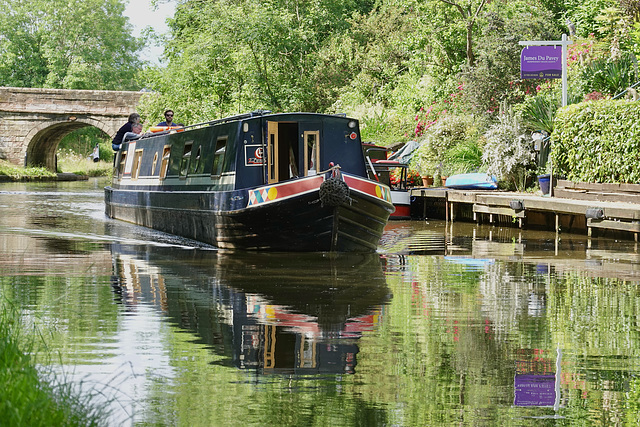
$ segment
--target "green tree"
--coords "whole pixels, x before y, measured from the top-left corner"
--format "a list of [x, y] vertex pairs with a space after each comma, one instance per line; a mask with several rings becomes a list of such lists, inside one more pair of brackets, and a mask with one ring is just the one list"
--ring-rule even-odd
[[0, 86], [43, 87], [78, 89], [106, 89], [115, 90], [138, 89], [139, 85], [136, 81], [136, 76], [143, 64], [135, 55], [142, 46], [142, 42], [132, 37], [130, 24], [123, 14], [125, 6], [123, 0], [37, 0], [33, 1], [13, 0], [0, 0], [0, 6], [3, 11], [0, 21]]
[[598, 32], [598, 29], [601, 25], [596, 18], [601, 15], [603, 10], [607, 8], [616, 7], [620, 5], [618, 0], [569, 0], [565, 2], [565, 13], [567, 20], [574, 24], [576, 29], [576, 36], [587, 38], [589, 34]]
[[[144, 106], [147, 115], [153, 116], [169, 105], [188, 123], [226, 114], [262, 108], [278, 111], [291, 110], [322, 111], [335, 101], [335, 88], [350, 80], [349, 76], [358, 69], [340, 66], [335, 71], [326, 65], [335, 57], [351, 59], [353, 51], [329, 52], [322, 50], [348, 32], [354, 22], [351, 18], [368, 12], [373, 4], [370, 0], [293, 2], [286, 0], [273, 0], [269, 1], [245, 0], [202, 1], [188, 0], [179, 4], [171, 24], [172, 35], [165, 52], [168, 63], [166, 68], [150, 68], [146, 74], [149, 87], [160, 94], [157, 98], [149, 97]], [[337, 75], [346, 77], [334, 79]]]
[[474, 67], [465, 67], [461, 77], [465, 83], [464, 98], [473, 111], [481, 113], [497, 111], [499, 103], [505, 101], [510, 105], [522, 102], [526, 93], [535, 92], [535, 86], [539, 84], [540, 80], [520, 80], [520, 56], [522, 49], [518, 41], [527, 40], [559, 40], [560, 30], [557, 26], [550, 25], [553, 21], [551, 13], [536, 2], [514, 1], [508, 4], [501, 2], [489, 6], [483, 20], [482, 31], [477, 40], [477, 59]]
[[467, 66], [473, 66], [475, 62], [475, 54], [473, 46], [473, 38], [474, 30], [478, 22], [480, 15], [487, 3], [487, 0], [438, 0], [441, 2], [453, 6], [458, 13], [461, 20], [463, 21], [465, 30], [466, 50]]

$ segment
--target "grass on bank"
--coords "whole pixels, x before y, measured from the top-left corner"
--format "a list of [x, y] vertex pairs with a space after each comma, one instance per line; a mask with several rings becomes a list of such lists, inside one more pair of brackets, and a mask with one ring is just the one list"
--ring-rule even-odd
[[58, 159], [58, 170], [61, 172], [65, 172], [92, 177], [111, 176], [113, 164], [111, 159], [102, 160], [95, 162], [87, 156], [84, 156], [69, 149], [61, 149], [57, 151]]
[[20, 322], [17, 312], [10, 304], [3, 302], [0, 308], [0, 424], [10, 426], [27, 426], [31, 427], [48, 426], [99, 426], [106, 425], [107, 414], [104, 409], [91, 403], [93, 397], [90, 393], [84, 395], [72, 385], [59, 382], [53, 375], [48, 375], [48, 379], [44, 379], [42, 374], [36, 368], [36, 356], [37, 352], [36, 343], [40, 339], [36, 333], [24, 335], [25, 325]]
[[[77, 175], [92, 177], [110, 177], [112, 173], [112, 159], [95, 162], [88, 158], [68, 150], [62, 150], [58, 152], [58, 172], [73, 173]], [[55, 178], [58, 174], [43, 167], [25, 167], [15, 165], [0, 159], [0, 176], [7, 176], [15, 180], [21, 180], [51, 178]]]
[[14, 165], [4, 160], [0, 160], [0, 175], [7, 176], [17, 180], [20, 179], [34, 177], [55, 177], [56, 173], [50, 171], [43, 167], [23, 167]]

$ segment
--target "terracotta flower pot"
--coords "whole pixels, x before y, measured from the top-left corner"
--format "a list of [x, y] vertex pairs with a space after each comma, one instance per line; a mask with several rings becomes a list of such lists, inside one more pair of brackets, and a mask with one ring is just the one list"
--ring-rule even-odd
[[422, 180], [423, 184], [424, 187], [428, 187], [432, 186], [434, 181], [432, 176], [422, 176]]

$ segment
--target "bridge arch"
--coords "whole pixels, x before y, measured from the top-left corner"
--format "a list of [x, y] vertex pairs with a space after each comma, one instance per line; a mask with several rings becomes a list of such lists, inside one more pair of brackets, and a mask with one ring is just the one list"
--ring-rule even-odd
[[56, 170], [56, 151], [61, 140], [67, 135], [72, 132], [85, 127], [92, 126], [99, 129], [108, 136], [113, 137], [113, 129], [101, 121], [90, 118], [82, 118], [72, 117], [72, 120], [59, 118], [44, 122], [39, 123], [28, 132], [25, 138], [27, 145], [25, 161], [25, 165], [30, 166], [43, 166], [51, 170]]
[[35, 165], [44, 166], [53, 171], [56, 167], [55, 153], [62, 138], [73, 131], [89, 126], [96, 127], [112, 138], [120, 127], [127, 121], [130, 114], [134, 112], [144, 92], [115, 91], [70, 90], [59, 89], [0, 87], [0, 159], [6, 160], [17, 165]]

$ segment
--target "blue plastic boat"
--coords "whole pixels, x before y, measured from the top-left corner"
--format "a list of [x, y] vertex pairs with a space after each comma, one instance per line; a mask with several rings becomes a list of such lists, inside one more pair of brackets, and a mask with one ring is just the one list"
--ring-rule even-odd
[[456, 189], [472, 189], [493, 190], [498, 188], [497, 182], [496, 178], [485, 173], [467, 173], [463, 174], [459, 174], [450, 176], [446, 179], [445, 187]]

